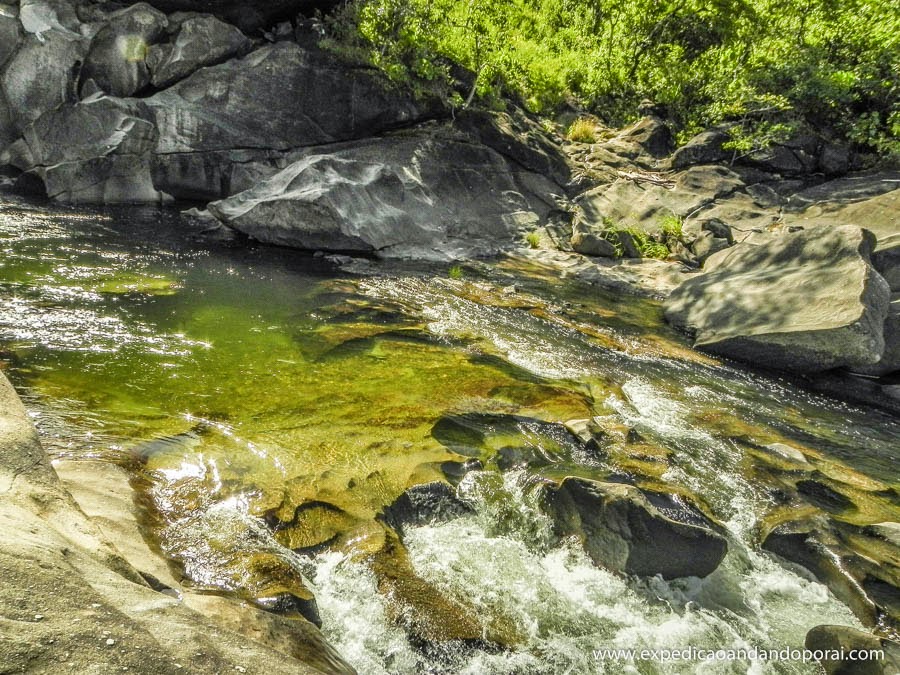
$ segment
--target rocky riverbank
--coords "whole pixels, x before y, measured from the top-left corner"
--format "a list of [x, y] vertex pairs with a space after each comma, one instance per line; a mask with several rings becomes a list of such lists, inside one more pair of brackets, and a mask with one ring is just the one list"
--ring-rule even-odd
[[[692, 336], [696, 349], [795, 377], [894, 412], [900, 410], [900, 172], [863, 170], [850, 150], [809, 134], [738, 158], [724, 148], [728, 131], [712, 128], [676, 150], [668, 124], [648, 106], [642, 119], [625, 129], [603, 131], [595, 143], [571, 143], [510, 103], [505, 113], [450, 109], [440, 101], [417, 98], [373, 70], [344, 62], [319, 44], [316, 24], [297, 14], [329, 3], [158, 2], [114, 5], [83, 0], [25, 0], [0, 6], [0, 166], [11, 187], [70, 204], [179, 204], [187, 221], [221, 235], [335, 255], [335, 263], [372, 274], [372, 258], [453, 261], [505, 255], [487, 265], [533, 265], [613, 292], [664, 298], [667, 321]], [[159, 523], [139, 522], [129, 473], [111, 463], [62, 462], [52, 469], [14, 392], [0, 377], [0, 498], [3, 619], [12, 627], [0, 639], [0, 670], [32, 672], [120, 667], [136, 672], [353, 672], [322, 636], [314, 592], [283, 551], [351, 550], [372, 572], [380, 592], [395, 599], [393, 621], [423, 650], [452, 642], [498, 651], [522, 644], [521, 628], [499, 616], [479, 617], [465, 598], [453, 598], [413, 568], [403, 527], [454, 521], [474, 509], [450, 487], [484, 466], [543, 468], [552, 463], [515, 445], [488, 442], [500, 430], [529, 435], [601, 461], [626, 446], [640, 479], [609, 480], [538, 473], [527, 492], [559, 541], [576, 541], [596, 567], [637, 578], [706, 577], [715, 573], [729, 550], [728, 532], [703, 503], [662, 485], [669, 457], [630, 428], [599, 427], [595, 417], [550, 423], [508, 415], [444, 415], [430, 432], [442, 458], [450, 451], [461, 461], [426, 462], [408, 477], [414, 487], [354, 510], [339, 500], [289, 494], [256, 517], [236, 521], [196, 498], [203, 488], [171, 483], [163, 447], [200, 442], [194, 428], [137, 451], [133, 459], [162, 492], [142, 492]], [[887, 519], [897, 491], [876, 481], [840, 478], [809, 463], [810, 453], [782, 443], [760, 444], [729, 429], [729, 440], [766, 459], [757, 479], [770, 484], [775, 507], [758, 527], [761, 547], [814, 573], [870, 628], [895, 637], [900, 613], [896, 523]], [[240, 538], [240, 557], [225, 558], [180, 540], [170, 508], [179, 510], [179, 527]], [[186, 583], [143, 540], [149, 526], [183, 572], [194, 564], [215, 572], [215, 584]], [[810, 635], [810, 644], [869, 644], [876, 638], [826, 629]], [[551, 309], [511, 288], [495, 305]], [[860, 508], [847, 493], [870, 495], [877, 507]]]

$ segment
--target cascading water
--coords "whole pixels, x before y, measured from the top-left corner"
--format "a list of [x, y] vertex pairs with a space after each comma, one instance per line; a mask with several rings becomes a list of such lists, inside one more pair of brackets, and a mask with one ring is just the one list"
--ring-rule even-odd
[[[464, 673], [815, 673], [813, 664], [630, 662], [595, 658], [595, 649], [799, 647], [810, 627], [824, 623], [860, 625], [849, 609], [806, 572], [759, 551], [758, 529], [776, 503], [781, 464], [766, 464], [758, 448], [777, 441], [800, 445], [823, 476], [846, 482], [867, 518], [899, 519], [887, 496], [900, 482], [893, 454], [900, 435], [897, 420], [692, 354], [660, 321], [658, 305], [633, 298], [613, 298], [539, 271], [507, 265], [474, 267], [468, 280], [451, 281], [443, 269], [376, 264], [377, 276], [357, 277], [295, 252], [198, 242], [153, 210], [84, 214], [19, 203], [5, 206], [0, 225], [0, 335], [7, 372], [25, 396], [49, 450], [57, 458], [100, 458], [133, 469], [157, 519], [144, 534], [181, 565], [197, 584], [229, 591], [252, 577], [241, 557], [262, 553], [305, 575], [318, 604], [325, 635], [361, 673], [459, 672]], [[531, 491], [535, 482], [571, 474], [675, 490], [699, 500], [728, 529], [729, 553], [716, 571], [705, 579], [631, 578], [597, 568], [574, 540], [558, 539]], [[461, 477], [457, 492], [475, 511], [448, 523], [405, 527], [402, 538], [413, 572], [440, 593], [505, 626], [509, 649], [479, 643], [424, 649], [398, 624], [391, 597], [355, 545], [383, 527], [375, 517], [411, 484], [443, 479], [443, 468], [468, 458], [439, 432], [442, 421], [472, 423], [481, 464]], [[606, 430], [604, 452], [591, 454], [562, 424], [589, 418]]]

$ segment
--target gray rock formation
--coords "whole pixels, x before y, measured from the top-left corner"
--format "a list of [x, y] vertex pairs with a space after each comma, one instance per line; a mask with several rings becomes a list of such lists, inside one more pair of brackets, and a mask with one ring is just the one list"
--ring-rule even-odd
[[83, 95], [89, 95], [99, 91], [113, 96], [122, 97], [132, 96], [144, 89], [150, 82], [150, 72], [147, 62], [147, 57], [150, 47], [162, 38], [168, 22], [166, 15], [144, 3], [138, 3], [111, 14], [105, 24], [94, 36], [80, 73], [80, 90]]
[[889, 288], [868, 261], [876, 240], [870, 233], [852, 225], [790, 233], [761, 246], [741, 244], [716, 255], [712, 271], [687, 281], [672, 293], [664, 308], [667, 321], [695, 335], [695, 347], [766, 367], [806, 372], [821, 371], [844, 366], [855, 367], [878, 363], [884, 351], [883, 325], [888, 312]]
[[264, 242], [300, 248], [373, 252], [385, 257], [408, 256], [440, 259], [494, 253], [517, 241], [526, 229], [532, 229], [551, 208], [519, 186], [505, 159], [491, 149], [448, 134], [424, 131], [351, 144], [325, 153], [315, 149], [280, 172], [238, 195], [209, 205], [209, 211], [223, 223]]
[[715, 570], [727, 552], [727, 541], [716, 530], [714, 524], [696, 510], [668, 495], [655, 495], [656, 506], [641, 490], [629, 485], [605, 483], [570, 477], [558, 484], [546, 487], [544, 498], [545, 508], [553, 519], [558, 533], [563, 536], [575, 535], [581, 539], [586, 551], [595, 563], [610, 570], [644, 576], [661, 575], [667, 579], [689, 576], [705, 577]]
[[41, 178], [50, 197], [63, 202], [124, 203], [160, 201], [165, 197], [154, 187], [151, 176], [151, 155], [157, 144], [157, 134], [151, 111], [142, 101], [96, 97], [77, 104], [64, 106], [45, 114], [26, 129], [24, 136], [31, 159], [30, 171]]
[[211, 16], [190, 16], [179, 23], [170, 42], [152, 45], [147, 51], [146, 66], [150, 73], [153, 87], [160, 89], [168, 87], [183, 79], [202, 67], [215, 65], [250, 49], [251, 43], [238, 29]]

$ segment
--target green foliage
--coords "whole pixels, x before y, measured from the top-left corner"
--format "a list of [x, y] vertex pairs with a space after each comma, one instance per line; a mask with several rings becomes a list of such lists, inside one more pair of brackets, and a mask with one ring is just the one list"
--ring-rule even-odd
[[604, 228], [600, 235], [614, 245], [616, 252], [616, 257], [623, 257], [624, 251], [619, 233], [625, 233], [631, 237], [642, 257], [648, 258], [665, 259], [670, 255], [670, 242], [681, 238], [681, 219], [676, 216], [672, 216], [666, 220], [673, 234], [677, 224], [677, 235], [662, 233], [656, 237], [639, 228], [617, 224], [607, 217], [603, 218]]
[[683, 234], [683, 219], [679, 216], [672, 214], [662, 218], [659, 223], [659, 228], [662, 235], [666, 240], [670, 240], [681, 241]]
[[541, 239], [540, 232], [534, 231], [527, 234], [525, 238], [526, 243], [533, 249], [537, 249], [540, 245]]
[[460, 280], [463, 278], [464, 274], [462, 267], [458, 265], [453, 265], [455, 266], [451, 266], [448, 272], [448, 277], [453, 280]]
[[436, 94], [458, 108], [474, 105], [501, 107], [504, 96], [513, 96], [534, 112], [552, 115], [570, 96], [612, 125], [631, 120], [641, 99], [648, 98], [665, 105], [682, 138], [714, 123], [733, 122], [732, 149], [737, 155], [767, 146], [801, 123], [824, 134], [883, 152], [900, 152], [900, 16], [894, 3], [877, 0], [782, 0], [504, 0], [494, 2], [445, 0], [349, 0], [329, 19], [326, 45], [350, 58], [376, 66], [395, 81], [411, 84], [422, 94]]
[[590, 118], [581, 117], [574, 121], [567, 131], [566, 137], [571, 141], [585, 143], [597, 143], [596, 125]]

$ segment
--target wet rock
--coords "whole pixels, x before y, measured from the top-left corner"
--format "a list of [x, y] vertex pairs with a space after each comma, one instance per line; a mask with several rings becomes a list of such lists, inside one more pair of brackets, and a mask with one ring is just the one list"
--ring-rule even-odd
[[448, 521], [474, 513], [472, 507], [458, 497], [452, 487], [442, 482], [432, 482], [413, 486], [408, 489], [382, 512], [384, 521], [394, 529], [401, 533], [406, 526], [414, 526], [431, 525]]
[[673, 292], [664, 306], [667, 321], [695, 335], [695, 347], [766, 367], [806, 372], [820, 371], [843, 366], [863, 366], [878, 363], [884, 350], [883, 324], [888, 312], [889, 292], [887, 285], [868, 262], [875, 240], [869, 232], [853, 226], [818, 228], [785, 235], [765, 245], [740, 244], [720, 254], [713, 271], [686, 281]]
[[702, 132], [693, 138], [684, 145], [676, 150], [671, 159], [671, 165], [673, 169], [679, 169], [698, 164], [713, 164], [727, 159], [731, 156], [730, 152], [723, 149], [722, 145], [730, 139], [726, 128], [718, 128]]
[[86, 42], [55, 30], [43, 35], [43, 43], [34, 36], [27, 36], [21, 46], [8, 62], [0, 80], [14, 127], [20, 132], [44, 114], [68, 102], [75, 100], [74, 79], [86, 48]]
[[828, 511], [842, 511], [854, 507], [853, 501], [844, 495], [830, 487], [825, 483], [811, 479], [798, 481], [796, 485], [798, 492], [818, 507]]
[[165, 88], [186, 77], [202, 67], [218, 64], [229, 58], [249, 50], [251, 43], [238, 29], [211, 16], [192, 16], [180, 22], [170, 42], [153, 45], [147, 51], [146, 65], [150, 72], [152, 85], [158, 89]]
[[576, 535], [580, 538], [587, 552], [595, 563], [610, 570], [644, 576], [660, 575], [668, 579], [687, 576], [704, 577], [714, 571], [727, 553], [727, 541], [701, 513], [668, 496], [656, 495], [657, 506], [641, 490], [629, 485], [597, 482], [570, 477], [546, 489], [544, 501], [546, 509], [553, 519], [558, 533], [562, 536]]
[[4, 633], [3, 668], [17, 672], [59, 672], [62, 663], [66, 670], [152, 673], [177, 673], [176, 663], [190, 664], [191, 671], [210, 675], [242, 670], [275, 674], [352, 673], [352, 669], [326, 645], [315, 627], [308, 623], [290, 635], [295, 645], [278, 644], [259, 632], [240, 630], [241, 624], [267, 630], [272, 626], [261, 611], [254, 620], [239, 603], [228, 603], [230, 626], [154, 589], [118, 552], [95, 523], [86, 516], [60, 482], [41, 446], [27, 413], [9, 383], [0, 374], [0, 570], [4, 571], [0, 592], [0, 614], [17, 623], [15, 631]]
[[25, 130], [25, 141], [29, 149], [30, 165], [24, 168], [42, 179], [48, 196], [59, 201], [100, 203], [161, 201], [164, 197], [153, 185], [151, 174], [151, 154], [156, 145], [157, 137], [150, 110], [141, 101], [96, 97], [73, 106], [65, 106], [44, 115]]
[[400, 136], [365, 141], [332, 150], [313, 150], [274, 176], [231, 198], [210, 204], [209, 211], [225, 224], [263, 242], [311, 250], [372, 252], [384, 257], [456, 258], [493, 254], [513, 244], [525, 229], [534, 229], [548, 213], [548, 206], [519, 185], [504, 159], [493, 150], [437, 132], [421, 131]]
[[857, 617], [867, 626], [900, 626], [900, 555], [897, 548], [876, 531], [829, 519], [822, 514], [775, 524], [768, 532], [763, 532], [763, 548], [807, 569], [822, 583], [826, 584], [839, 600], [847, 604]]
[[512, 622], [501, 616], [486, 616], [467, 603], [464, 598], [449, 597], [434, 585], [416, 574], [405, 549], [396, 536], [389, 533], [382, 548], [369, 557], [369, 562], [376, 577], [380, 594], [393, 600], [387, 605], [392, 620], [403, 628], [413, 643], [424, 649], [439, 645], [456, 644], [460, 646], [488, 648], [492, 646], [514, 647], [522, 639]]
[[118, 97], [132, 96], [145, 88], [150, 82], [150, 73], [147, 62], [150, 46], [162, 38], [169, 19], [164, 14], [144, 3], [138, 3], [109, 15], [103, 26], [93, 38], [80, 73], [80, 89], [83, 94], [99, 91]]
[[594, 233], [576, 232], [572, 237], [570, 243], [572, 248], [575, 252], [590, 256], [612, 258], [616, 257], [617, 253], [615, 245], [607, 239]]
[[[827, 675], [889, 675], [900, 671], [900, 644], [847, 626], [821, 625], [815, 627], [808, 632], [805, 641], [806, 649], [816, 652], [826, 652], [825, 657], [819, 662]], [[861, 651], [872, 653], [883, 652], [883, 658], [865, 658], [851, 659], [850, 655], [854, 650], [857, 654]]]
[[804, 454], [799, 450], [789, 445], [782, 443], [773, 443], [766, 446], [766, 449], [772, 452], [780, 457], [789, 461], [801, 464], [809, 464]]

